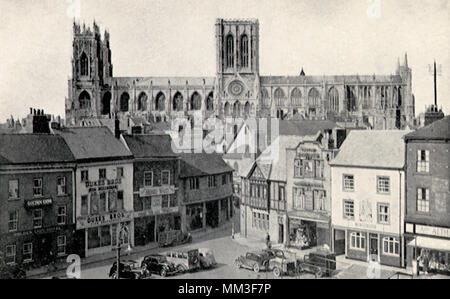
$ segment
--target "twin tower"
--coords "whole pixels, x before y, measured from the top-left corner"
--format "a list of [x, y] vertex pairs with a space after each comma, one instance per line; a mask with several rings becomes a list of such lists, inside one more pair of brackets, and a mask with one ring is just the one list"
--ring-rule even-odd
[[338, 121], [358, 121], [376, 129], [403, 128], [414, 119], [414, 98], [411, 91], [411, 70], [408, 66], [406, 56], [403, 64], [398, 63], [395, 73], [390, 75], [308, 76], [302, 71], [298, 76], [261, 76], [259, 68], [259, 21], [254, 19], [217, 19], [215, 25], [216, 49], [216, 75], [211, 77], [114, 77], [111, 59], [110, 36], [106, 30], [102, 36], [95, 21], [92, 28], [73, 23], [73, 44], [72, 77], [68, 83], [69, 94], [66, 100], [66, 119], [69, 125], [105, 124], [116, 117], [126, 121], [139, 119], [148, 123], [168, 121], [175, 117], [188, 117], [199, 112], [205, 117], [276, 117], [284, 119], [332, 119]]

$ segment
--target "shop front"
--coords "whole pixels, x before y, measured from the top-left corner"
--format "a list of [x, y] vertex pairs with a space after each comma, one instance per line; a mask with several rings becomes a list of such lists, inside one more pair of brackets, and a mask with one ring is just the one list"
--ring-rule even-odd
[[[288, 220], [289, 246], [301, 249], [307, 249], [312, 247], [325, 245], [330, 246], [330, 221], [328, 217], [319, 213], [315, 213], [308, 211], [295, 211], [288, 213]], [[311, 214], [307, 217], [305, 213]]]
[[203, 207], [203, 203], [195, 203], [197, 204], [192, 204], [186, 205], [186, 222], [188, 230], [191, 231], [197, 230], [203, 228], [204, 214]]

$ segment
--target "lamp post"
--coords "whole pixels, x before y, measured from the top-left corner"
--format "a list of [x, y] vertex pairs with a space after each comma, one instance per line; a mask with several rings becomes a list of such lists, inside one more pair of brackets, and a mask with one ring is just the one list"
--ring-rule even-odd
[[117, 224], [120, 225], [120, 229], [117, 230], [117, 271], [116, 279], [120, 279], [120, 253], [121, 247], [123, 243], [124, 237], [126, 237], [128, 241], [128, 250], [132, 250], [131, 249], [129, 241], [129, 234], [128, 227], [124, 224]]

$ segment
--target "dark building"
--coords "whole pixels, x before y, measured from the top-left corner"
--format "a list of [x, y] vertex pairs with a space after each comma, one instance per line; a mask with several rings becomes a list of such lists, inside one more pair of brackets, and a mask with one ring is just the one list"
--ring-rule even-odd
[[75, 161], [70, 149], [61, 137], [44, 134], [1, 134], [0, 139], [0, 249], [6, 262], [12, 264], [16, 263], [28, 266], [38, 266], [49, 263], [54, 258], [63, 257], [73, 252], [74, 244], [73, 236], [75, 231], [73, 207], [73, 181]]
[[159, 233], [181, 229], [181, 220], [179, 209], [179, 158], [171, 149], [171, 139], [169, 135], [157, 134], [149, 135], [125, 135], [124, 140], [135, 158], [133, 164], [133, 200], [135, 239], [135, 245], [145, 245], [149, 243], [158, 241]]
[[405, 236], [407, 243], [407, 266], [415, 268], [414, 263], [418, 261], [420, 270], [450, 273], [450, 172], [449, 168], [450, 162], [450, 115], [405, 136], [406, 146], [406, 204], [405, 227]]
[[180, 177], [180, 189], [182, 200], [181, 207], [182, 227], [189, 231], [211, 228], [216, 228], [231, 218], [233, 214], [232, 204], [233, 192], [233, 182], [232, 175], [233, 169], [226, 164], [221, 155], [216, 154], [198, 153], [181, 154]]

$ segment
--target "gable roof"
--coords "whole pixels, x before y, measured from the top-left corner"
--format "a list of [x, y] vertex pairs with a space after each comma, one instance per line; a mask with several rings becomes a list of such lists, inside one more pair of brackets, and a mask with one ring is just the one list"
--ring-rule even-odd
[[223, 160], [222, 156], [216, 153], [184, 153], [180, 154], [181, 160], [180, 177], [189, 177], [219, 174], [233, 171], [233, 169]]
[[137, 158], [165, 157], [179, 157], [172, 150], [171, 144], [172, 140], [170, 136], [166, 134], [150, 134], [148, 135], [124, 135], [123, 137], [128, 147], [136, 159]]
[[0, 164], [13, 164], [46, 163], [74, 162], [75, 159], [64, 139], [59, 136], [48, 134], [0, 134]]
[[55, 134], [60, 135], [65, 141], [74, 155], [75, 159], [79, 160], [94, 159], [113, 159], [132, 158], [132, 154], [121, 141], [117, 139], [107, 127], [71, 127], [69, 128], [65, 128], [61, 130], [55, 130]]
[[365, 167], [388, 168], [397, 168], [399, 169], [404, 167], [405, 147], [403, 136], [411, 131], [405, 130], [352, 130], [343, 143], [338, 154], [329, 164], [333, 166], [348, 166]]
[[442, 119], [435, 121], [427, 126], [419, 129], [406, 135], [405, 136], [405, 140], [419, 139], [419, 140], [442, 139], [446, 140], [450, 139], [450, 116], [447, 116]]

